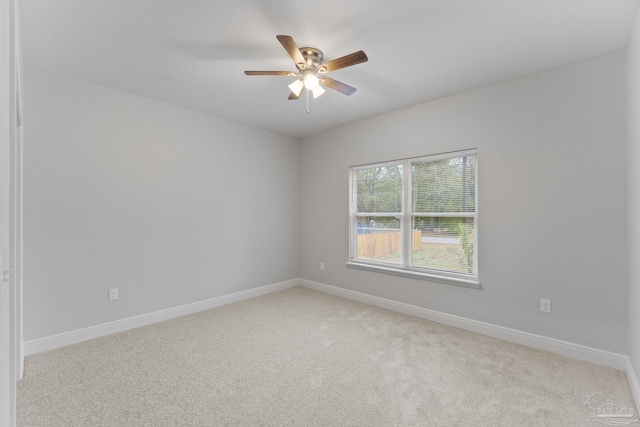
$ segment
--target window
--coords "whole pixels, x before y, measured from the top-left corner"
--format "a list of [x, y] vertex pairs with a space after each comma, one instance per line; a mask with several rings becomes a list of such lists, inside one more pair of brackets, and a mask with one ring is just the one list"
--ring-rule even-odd
[[394, 161], [371, 165], [350, 167], [350, 258], [348, 266], [352, 267], [469, 286], [479, 287], [477, 268], [477, 155], [475, 150], [466, 151]]

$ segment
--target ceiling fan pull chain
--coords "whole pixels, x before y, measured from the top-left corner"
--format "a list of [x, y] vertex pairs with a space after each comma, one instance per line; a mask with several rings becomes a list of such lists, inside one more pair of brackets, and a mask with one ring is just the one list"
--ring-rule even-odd
[[306, 96], [306, 110], [308, 115], [310, 113], [309, 104], [309, 94], [310, 90], [306, 89], [305, 88]]

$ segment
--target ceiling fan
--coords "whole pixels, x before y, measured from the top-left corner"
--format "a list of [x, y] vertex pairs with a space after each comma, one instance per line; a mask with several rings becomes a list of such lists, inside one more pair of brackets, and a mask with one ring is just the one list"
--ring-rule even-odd
[[293, 100], [299, 99], [304, 89], [307, 89], [307, 112], [309, 112], [308, 103], [310, 91], [313, 95], [314, 99], [322, 95], [325, 91], [322, 86], [335, 90], [346, 95], [351, 95], [357, 89], [324, 75], [327, 73], [361, 63], [366, 62], [368, 58], [364, 52], [360, 51], [323, 63], [323, 52], [318, 49], [310, 47], [299, 48], [291, 36], [277, 34], [277, 38], [294, 61], [298, 72], [290, 71], [245, 71], [245, 75], [254, 76], [277, 75], [299, 77], [289, 86], [291, 93], [288, 99]]

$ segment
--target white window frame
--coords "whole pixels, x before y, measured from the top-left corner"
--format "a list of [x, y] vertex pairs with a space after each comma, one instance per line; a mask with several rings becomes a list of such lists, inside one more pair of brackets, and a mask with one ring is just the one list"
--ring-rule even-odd
[[[481, 288], [478, 272], [478, 157], [477, 148], [461, 151], [451, 152], [378, 163], [354, 166], [349, 168], [349, 221], [350, 225], [349, 252], [349, 260], [346, 267], [406, 277], [473, 288]], [[399, 265], [357, 258], [357, 241], [358, 231], [357, 216], [397, 216], [399, 213], [357, 212], [357, 172], [364, 169], [402, 165], [402, 210], [400, 214], [401, 220], [401, 257]], [[412, 186], [411, 164], [422, 161], [434, 161], [449, 158], [465, 156], [472, 155], [476, 156], [475, 181], [475, 212], [446, 213], [430, 212], [412, 212]], [[474, 273], [466, 274], [411, 266], [411, 237], [413, 217], [430, 217], [470, 217], [475, 219], [474, 246]]]

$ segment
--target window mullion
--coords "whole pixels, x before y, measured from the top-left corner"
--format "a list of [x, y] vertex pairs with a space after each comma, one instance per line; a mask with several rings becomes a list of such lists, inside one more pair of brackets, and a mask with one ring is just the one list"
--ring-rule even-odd
[[349, 252], [351, 259], [358, 258], [357, 247], [358, 249], [357, 236], [357, 174], [356, 170], [350, 170], [350, 205], [350, 229]]
[[412, 245], [411, 241], [412, 211], [412, 191], [411, 186], [412, 182], [411, 173], [411, 161], [403, 161], [402, 202], [401, 233], [402, 250], [401, 251], [401, 263], [404, 268], [410, 267], [411, 263], [411, 251]]

